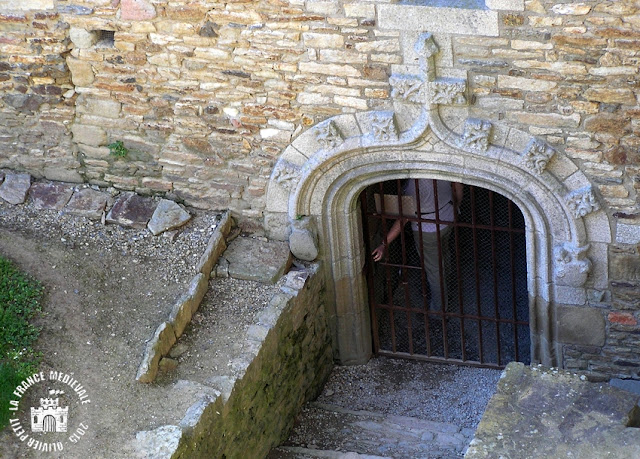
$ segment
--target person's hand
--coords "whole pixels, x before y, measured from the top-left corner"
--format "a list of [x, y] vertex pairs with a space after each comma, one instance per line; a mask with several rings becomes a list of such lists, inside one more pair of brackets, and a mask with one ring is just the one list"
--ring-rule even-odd
[[380, 244], [372, 253], [373, 260], [377, 262], [381, 260], [384, 254], [386, 248], [385, 244]]

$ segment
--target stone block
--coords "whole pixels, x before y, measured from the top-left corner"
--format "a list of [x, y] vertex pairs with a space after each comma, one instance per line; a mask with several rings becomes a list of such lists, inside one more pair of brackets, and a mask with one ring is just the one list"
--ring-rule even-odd
[[103, 128], [96, 126], [74, 123], [71, 129], [73, 135], [73, 139], [75, 142], [97, 147], [107, 143], [107, 138], [105, 130]]
[[485, 4], [487, 8], [494, 10], [501, 10], [524, 11], [525, 8], [524, 0], [485, 0]]
[[83, 183], [84, 179], [82, 175], [76, 170], [63, 167], [49, 166], [45, 166], [43, 169], [43, 174], [45, 178], [49, 180], [56, 181], [76, 183]]
[[116, 201], [106, 217], [107, 223], [114, 223], [123, 226], [141, 229], [146, 227], [156, 208], [156, 203], [150, 198], [142, 197], [134, 193], [123, 193]]
[[549, 91], [553, 89], [557, 86], [557, 82], [518, 77], [514, 77], [505, 75], [498, 75], [498, 88], [509, 88], [520, 89], [526, 91]]
[[534, 365], [528, 367], [520, 363], [510, 363], [505, 370], [494, 395], [489, 403], [464, 458], [475, 459], [491, 457], [538, 457], [557, 458], [566, 456], [598, 458], [603, 457], [635, 457], [640, 455], [640, 438], [630, 425], [637, 412], [638, 395], [606, 384], [588, 382], [585, 377], [566, 371]]
[[98, 39], [98, 33], [94, 31], [90, 31], [83, 28], [71, 27], [69, 30], [69, 37], [76, 48], [82, 49], [89, 48], [93, 46], [97, 43]]
[[350, 17], [355, 17], [360, 18], [371, 19], [375, 18], [375, 4], [371, 3], [362, 3], [358, 2], [356, 3], [346, 3], [343, 5], [345, 12], [345, 16]]
[[162, 322], [157, 328], [152, 338], [147, 344], [144, 355], [136, 376], [137, 382], [149, 383], [154, 381], [158, 371], [158, 365], [161, 358], [167, 354], [176, 341], [176, 337], [172, 325], [166, 322]]
[[344, 39], [342, 35], [336, 34], [332, 34], [314, 33], [308, 32], [310, 33], [303, 33], [302, 36], [304, 43], [307, 48], [342, 48], [344, 45]]
[[87, 61], [76, 59], [70, 56], [67, 56], [66, 61], [71, 74], [72, 81], [74, 85], [84, 87], [90, 86], [95, 81], [95, 75], [91, 63]]
[[86, 106], [89, 113], [97, 116], [116, 119], [121, 117], [121, 108], [122, 104], [120, 102], [113, 100], [104, 99], [86, 98]]
[[555, 285], [555, 299], [556, 303], [572, 305], [583, 305], [587, 302], [586, 290], [583, 288], [560, 285]]
[[177, 300], [173, 307], [168, 320], [171, 324], [177, 337], [178, 339], [182, 334], [191, 320], [192, 316], [190, 301], [190, 296], [185, 293]]
[[616, 227], [616, 242], [624, 244], [640, 244], [640, 225], [633, 225], [621, 223], [618, 223]]
[[206, 248], [196, 268], [198, 272], [208, 275], [217, 261], [219, 256], [226, 248], [225, 237], [228, 235], [232, 225], [232, 219], [227, 211], [222, 216], [209, 240]]
[[156, 11], [154, 6], [148, 0], [121, 0], [121, 19], [126, 21], [131, 20], [148, 20], [156, 17]]
[[181, 427], [174, 425], [166, 425], [150, 431], [141, 431], [136, 433], [135, 447], [139, 457], [155, 457], [153, 458], [170, 457], [176, 451], [182, 437], [182, 431]]
[[41, 209], [51, 209], [60, 210], [67, 204], [73, 193], [73, 187], [68, 185], [56, 183], [34, 183], [29, 190], [29, 195], [36, 208]]
[[636, 101], [634, 92], [630, 89], [626, 88], [620, 88], [606, 87], [598, 88], [590, 87], [584, 92], [584, 96], [587, 100], [605, 103], [635, 105]]
[[570, 4], [572, 3], [559, 4], [555, 5], [550, 9], [553, 13], [561, 15], [585, 15], [590, 12], [592, 7], [584, 2]]
[[166, 231], [172, 230], [180, 227], [187, 223], [191, 219], [191, 215], [185, 210], [172, 200], [161, 199], [156, 208], [147, 226], [153, 235], [156, 236]]
[[287, 243], [274, 241], [266, 242], [262, 240], [245, 237], [238, 237], [229, 244], [229, 248], [225, 251], [223, 256], [229, 261], [229, 276], [240, 279], [259, 281], [267, 283], [275, 283], [284, 273], [289, 267], [291, 263], [291, 254]]
[[89, 188], [85, 188], [75, 192], [65, 207], [65, 211], [76, 215], [80, 215], [95, 220], [100, 220], [104, 212], [109, 196], [109, 195]]
[[603, 346], [605, 342], [605, 321], [602, 310], [594, 308], [584, 307], [562, 306], [558, 306], [556, 311], [558, 340], [560, 343], [593, 346]]
[[498, 13], [492, 10], [456, 8], [445, 8], [417, 6], [402, 4], [379, 4], [378, 9], [378, 24], [381, 29], [390, 29], [408, 31], [424, 31], [449, 33], [453, 30], [460, 35], [478, 35], [495, 37], [499, 35], [499, 28]]
[[23, 0], [19, 1], [11, 0], [0, 0], [0, 11], [22, 11], [37, 10], [37, 11], [53, 9], [55, 8], [54, 0]]
[[31, 183], [31, 176], [28, 174], [10, 173], [6, 173], [4, 179], [4, 180], [0, 186], [0, 198], [13, 205], [21, 204], [25, 202]]
[[289, 239], [289, 246], [292, 253], [298, 258], [305, 261], [312, 261], [316, 259], [318, 254], [317, 232], [312, 217], [303, 217], [291, 221], [292, 230]]

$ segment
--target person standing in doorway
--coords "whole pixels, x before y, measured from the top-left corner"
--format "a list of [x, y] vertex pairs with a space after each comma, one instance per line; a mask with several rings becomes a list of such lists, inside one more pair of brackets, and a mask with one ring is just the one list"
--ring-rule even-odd
[[[452, 226], [445, 223], [436, 224], [432, 221], [411, 221], [416, 249], [421, 257], [431, 293], [431, 310], [443, 310], [443, 303], [446, 311], [447, 301], [446, 275], [444, 263], [440, 266], [439, 259], [446, 260], [448, 256], [448, 241]], [[440, 180], [422, 179], [417, 180], [410, 179], [405, 187], [404, 194], [413, 197], [416, 202], [416, 213], [420, 211], [420, 219], [454, 222], [454, 213], [463, 197], [463, 185], [459, 183]], [[401, 216], [395, 222], [380, 245], [372, 253], [373, 260], [377, 262], [381, 260], [389, 243], [397, 238], [408, 220]], [[416, 180], [419, 187], [416, 190]], [[416, 197], [419, 196], [419, 206]]]

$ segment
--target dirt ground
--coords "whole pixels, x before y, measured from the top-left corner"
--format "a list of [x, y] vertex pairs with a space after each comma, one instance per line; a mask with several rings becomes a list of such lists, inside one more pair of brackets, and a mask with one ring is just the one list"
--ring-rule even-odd
[[[43, 453], [32, 450], [7, 427], [0, 435], [0, 458], [40, 457], [101, 458], [135, 457], [132, 443], [136, 432], [175, 422], [182, 418], [196, 388], [188, 387], [177, 390], [173, 378], [165, 378], [160, 384], [148, 385], [135, 382], [135, 376], [146, 341], [150, 338], [156, 326], [167, 318], [173, 302], [183, 292], [195, 269], [188, 269], [199, 257], [192, 243], [185, 252], [191, 256], [180, 257], [181, 238], [198, 237], [204, 242], [195, 245], [204, 247], [211, 232], [205, 225], [193, 234], [187, 229], [172, 242], [158, 239], [148, 247], [161, 247], [156, 250], [146, 249], [141, 230], [110, 229], [117, 241], [116, 245], [108, 245], [109, 234], [96, 223], [77, 217], [68, 217], [68, 221], [53, 225], [23, 217], [24, 213], [4, 204], [0, 204], [0, 252], [41, 282], [46, 287], [42, 314], [38, 322], [43, 331], [37, 345], [43, 356], [42, 370], [46, 373], [53, 370], [71, 375], [86, 388], [90, 403], [75, 407], [69, 412], [69, 430], [67, 434], [57, 433], [39, 434], [43, 441], [63, 441], [63, 453]], [[22, 424], [29, 432], [28, 405], [37, 406], [37, 401], [27, 397], [20, 402]], [[80, 423], [89, 427], [76, 444], [69, 441], [70, 433]], [[89, 240], [86, 235], [107, 234], [101, 242]], [[167, 250], [176, 252], [172, 258], [167, 256]], [[69, 221], [78, 231], [69, 231]], [[134, 249], [140, 239], [141, 250]]]

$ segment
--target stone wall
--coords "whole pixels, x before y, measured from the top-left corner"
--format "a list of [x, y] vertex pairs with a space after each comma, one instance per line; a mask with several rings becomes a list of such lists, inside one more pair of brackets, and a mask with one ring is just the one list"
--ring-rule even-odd
[[[394, 108], [390, 75], [415, 73], [419, 63], [413, 46], [420, 32], [432, 32], [441, 51], [435, 58], [437, 77], [467, 78], [470, 87], [468, 115], [536, 135], [572, 161], [588, 177], [609, 220], [615, 241], [609, 248], [610, 288], [591, 291], [582, 305], [571, 304], [550, 318], [563, 326], [586, 314], [581, 326], [559, 334], [564, 366], [601, 374], [640, 377], [637, 355], [638, 311], [640, 220], [637, 195], [640, 184], [639, 90], [640, 1], [485, 0], [486, 9], [446, 8], [447, 1], [426, 0], [422, 6], [377, 1], [309, 0], [212, 1], [124, 0], [25, 0], [19, 2], [0, 0], [0, 165], [49, 178], [87, 182], [145, 193], [168, 193], [190, 205], [212, 209], [230, 209], [241, 222], [262, 223], [268, 185], [276, 160], [299, 133], [334, 115]], [[120, 139], [130, 151], [126, 158], [111, 157], [107, 145]], [[598, 340], [589, 336], [589, 326], [597, 327]]]
[[[174, 192], [191, 204], [217, 209], [230, 208], [243, 217], [260, 219], [266, 185], [276, 159], [295, 133], [330, 116], [342, 113], [392, 107], [388, 78], [398, 65], [416, 64], [412, 49], [418, 22], [426, 22], [446, 49], [439, 67], [452, 75], [469, 74], [475, 103], [474, 114], [532, 132], [575, 159], [598, 186], [601, 196], [619, 216], [634, 209], [640, 162], [637, 114], [639, 24], [637, 2], [591, 1], [576, 3], [542, 0], [522, 1], [506, 0], [471, 21], [442, 12], [472, 10], [392, 5], [383, 2], [275, 1], [221, 3], [205, 1], [94, 0], [83, 2], [29, 0], [20, 4], [23, 11], [12, 11], [1, 2], [2, 103], [3, 131], [0, 167], [20, 168], [42, 174], [45, 167], [54, 167], [94, 183], [147, 192]], [[134, 154], [126, 161], [112, 159], [105, 145], [120, 139]], [[447, 33], [441, 22], [461, 21], [456, 33]]]
[[291, 272], [287, 277], [287, 284], [282, 291], [273, 297], [267, 309], [261, 313], [260, 324], [250, 327], [249, 338], [258, 354], [251, 360], [242, 378], [236, 381], [230, 394], [223, 394], [205, 408], [195, 405], [196, 416], [188, 412], [181, 424], [182, 429], [181, 440], [172, 458], [211, 457], [265, 457], [270, 449], [286, 439], [296, 416], [304, 402], [316, 398], [333, 366], [332, 354], [323, 298], [324, 282], [321, 274], [317, 273], [309, 276], [309, 272]]

